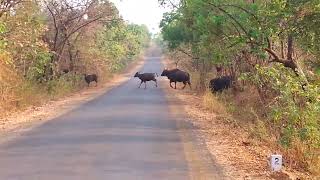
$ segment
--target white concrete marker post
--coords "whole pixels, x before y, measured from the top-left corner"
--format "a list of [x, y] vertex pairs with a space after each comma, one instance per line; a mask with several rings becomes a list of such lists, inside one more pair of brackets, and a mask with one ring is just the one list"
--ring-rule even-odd
[[83, 17], [84, 20], [88, 20], [89, 16], [88, 18], [88, 14], [84, 14]]
[[282, 155], [271, 155], [270, 160], [270, 164], [272, 172], [273, 171], [280, 171], [282, 168]]

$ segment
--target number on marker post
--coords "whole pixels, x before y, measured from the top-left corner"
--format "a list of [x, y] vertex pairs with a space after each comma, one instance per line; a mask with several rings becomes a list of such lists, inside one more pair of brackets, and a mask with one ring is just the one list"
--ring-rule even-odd
[[271, 155], [270, 162], [272, 172], [273, 171], [280, 171], [282, 168], [282, 155]]

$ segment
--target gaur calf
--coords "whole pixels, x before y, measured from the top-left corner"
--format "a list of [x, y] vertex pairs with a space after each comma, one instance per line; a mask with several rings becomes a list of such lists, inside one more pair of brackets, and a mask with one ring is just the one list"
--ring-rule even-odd
[[145, 90], [146, 88], [146, 82], [149, 81], [154, 81], [156, 83], [155, 85], [157, 88], [157, 83], [156, 76], [159, 76], [155, 73], [142, 73], [136, 72], [136, 75], [135, 73], [134, 77], [138, 77], [141, 81], [140, 86], [139, 84], [139, 89], [142, 83], [145, 83]]
[[185, 72], [181, 70], [177, 69], [167, 70], [169, 69], [164, 69], [161, 75], [162, 76], [167, 76], [167, 77], [170, 81], [170, 87], [173, 88], [172, 86], [172, 82], [176, 83], [175, 84], [174, 90], [175, 88], [176, 90], [176, 84], [178, 82], [182, 82], [184, 85], [182, 89], [183, 89], [187, 86], [185, 85], [188, 84], [191, 90], [191, 87], [190, 76], [188, 72]]
[[225, 89], [227, 89], [231, 87], [233, 79], [231, 76], [223, 76], [221, 77], [215, 78], [210, 81], [209, 88], [211, 89], [212, 93], [217, 92], [221, 92]]
[[89, 88], [90, 84], [90, 83], [94, 81], [96, 84], [97, 87], [98, 79], [98, 78], [96, 74], [84, 74], [85, 80], [88, 85]]

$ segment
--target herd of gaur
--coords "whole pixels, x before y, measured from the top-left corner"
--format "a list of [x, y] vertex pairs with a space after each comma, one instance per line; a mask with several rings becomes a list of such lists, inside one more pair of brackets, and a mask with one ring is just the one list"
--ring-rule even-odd
[[[177, 69], [164, 69], [162, 73], [161, 72], [161, 76], [165, 76], [169, 79], [169, 83], [170, 87], [175, 89], [176, 89], [176, 86], [177, 82], [181, 82], [185, 85], [181, 88], [184, 89], [188, 83], [189, 86], [191, 90], [191, 82], [190, 75], [189, 73], [176, 68]], [[223, 76], [221, 77], [215, 78], [210, 81], [209, 86], [212, 92], [221, 92], [222, 90], [230, 88], [232, 83], [232, 77], [230, 76]], [[141, 81], [139, 87], [140, 89], [141, 84], [144, 83], [145, 85], [145, 90], [146, 88], [146, 83], [149, 81], [154, 81], [155, 83], [156, 88], [157, 86], [157, 81], [156, 77], [159, 75], [156, 73], [140, 73], [138, 72], [133, 76], [139, 78]], [[174, 88], [172, 85], [172, 83], [174, 83]]]
[[[188, 83], [189, 86], [191, 90], [191, 82], [190, 75], [189, 73], [176, 68], [174, 69], [164, 69], [161, 74], [161, 76], [165, 76], [169, 79], [169, 83], [170, 87], [175, 89], [178, 87], [176, 86], [177, 82], [180, 82], [184, 84], [185, 85], [181, 88], [184, 89]], [[232, 81], [232, 77], [230, 76], [221, 76], [223, 77], [218, 77], [211, 80], [209, 84], [209, 88], [210, 88], [212, 92], [220, 92], [231, 87]], [[135, 77], [139, 78], [141, 82], [140, 81], [139, 89], [144, 82], [145, 86], [145, 90], [147, 87], [146, 83], [149, 81], [154, 81], [156, 87], [158, 86], [156, 77], [158, 77], [158, 73], [142, 73], [136, 72], [134, 76]], [[91, 82], [95, 82], [97, 85], [98, 81], [98, 78], [96, 74], [84, 74], [84, 78], [88, 86], [89, 86]], [[173, 88], [172, 83], [174, 83], [174, 87]]]

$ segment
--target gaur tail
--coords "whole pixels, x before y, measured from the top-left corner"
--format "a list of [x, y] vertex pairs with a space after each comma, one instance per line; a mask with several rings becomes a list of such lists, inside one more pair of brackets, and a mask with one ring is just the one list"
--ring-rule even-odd
[[189, 79], [190, 82], [190, 74], [188, 73], [186, 73]]
[[191, 90], [192, 88], [191, 87], [191, 83], [190, 74], [188, 73], [187, 72], [188, 80], [189, 78], [188, 83], [190, 87]]

